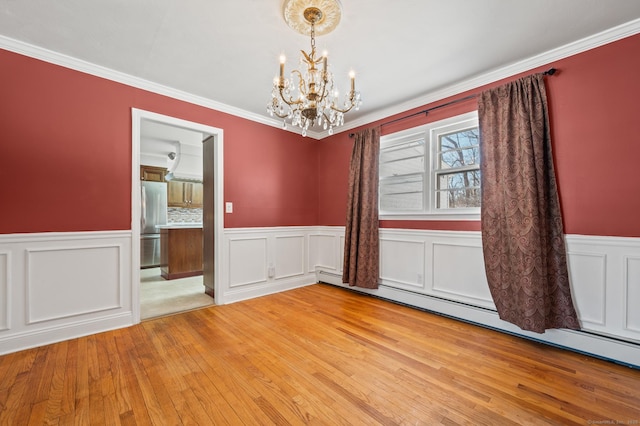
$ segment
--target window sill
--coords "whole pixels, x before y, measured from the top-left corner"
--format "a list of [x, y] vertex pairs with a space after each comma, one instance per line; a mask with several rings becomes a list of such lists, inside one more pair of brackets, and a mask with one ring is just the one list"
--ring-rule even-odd
[[403, 220], [407, 221], [412, 220], [437, 221], [481, 221], [480, 213], [461, 212], [459, 213], [445, 213], [423, 214], [379, 214], [379, 220]]

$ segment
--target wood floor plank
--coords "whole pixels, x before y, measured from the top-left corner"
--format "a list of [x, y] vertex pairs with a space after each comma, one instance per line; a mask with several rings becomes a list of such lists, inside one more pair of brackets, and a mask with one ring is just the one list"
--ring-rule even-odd
[[[37, 353], [37, 349], [32, 349], [10, 354], [0, 357], [0, 390], [8, 390], [13, 384], [19, 375], [23, 372], [29, 371], [35, 359]], [[4, 400], [0, 399], [0, 404], [4, 404]]]
[[145, 404], [143, 391], [140, 384], [137, 380], [134, 363], [140, 362], [136, 349], [138, 344], [145, 342], [141, 338], [140, 327], [131, 327], [126, 330], [118, 330], [116, 342], [116, 346], [118, 350], [117, 355], [120, 360], [118, 366], [122, 374], [122, 387], [126, 390], [127, 406], [130, 407], [127, 411], [123, 411], [117, 414], [121, 421], [126, 424], [142, 424], [140, 425], [152, 424], [151, 416]]
[[[421, 370], [430, 369], [430, 365], [423, 362], [419, 362], [400, 352], [396, 346], [398, 341], [378, 332], [371, 333], [371, 336], [380, 339], [380, 343], [372, 343], [358, 333], [366, 331], [366, 327], [361, 327], [352, 323], [351, 322], [349, 327], [338, 327], [338, 330], [353, 339], [356, 339], [361, 344], [368, 342], [367, 346], [372, 346], [368, 356], [373, 356], [373, 358], [368, 358], [363, 360], [365, 364], [379, 376], [381, 372], [386, 371], [385, 379], [389, 381], [393, 381], [397, 366], [403, 363], [396, 363], [397, 359], [402, 359], [404, 363], [409, 363], [414, 364], [416, 369]], [[378, 352], [387, 352], [388, 357], [384, 358], [376, 356]], [[366, 381], [375, 381], [375, 376], [365, 375]], [[417, 389], [414, 391], [422, 391], [425, 389]], [[351, 328], [353, 331], [347, 330], [347, 328]], [[443, 411], [442, 416], [447, 414]], [[474, 404], [470, 403], [468, 405], [472, 406]], [[389, 347], [383, 346], [388, 344]], [[377, 358], [381, 358], [379, 362]], [[394, 402], [394, 399], [389, 400]], [[384, 381], [378, 382], [383, 383]]]
[[[376, 417], [383, 418], [389, 414], [384, 412], [389, 404], [396, 406], [395, 413], [404, 413], [410, 410], [410, 407], [403, 401], [392, 398], [388, 398], [383, 393], [379, 387], [375, 393], [369, 393], [367, 387], [359, 386], [357, 381], [350, 386], [346, 385], [348, 389], [341, 387], [336, 394], [339, 398], [347, 397], [351, 401], [360, 401], [359, 405], [362, 409], [363, 415], [373, 415]], [[362, 360], [365, 354], [360, 354], [360, 360], [355, 360], [353, 356], [353, 352], [349, 352], [347, 357], [338, 356], [333, 361], [338, 363], [343, 367], [349, 365], [349, 373], [345, 376], [354, 377], [362, 368], [357, 366]], [[314, 374], [317, 380], [329, 375], [338, 380], [341, 372], [344, 376], [344, 368], [337, 368], [333, 369], [330, 367]], [[341, 338], [346, 341], [345, 336], [338, 332], [336, 332], [331, 343], [324, 339], [324, 343], [343, 346], [345, 343], [336, 341]], [[280, 348], [275, 347], [274, 350], [281, 358], [283, 353], [290, 353], [291, 351], [284, 347]], [[319, 347], [314, 347], [307, 352], [306, 357], [310, 358], [313, 357], [315, 352], [323, 350]], [[308, 343], [306, 338], [298, 340], [297, 344], [301, 347]], [[310, 331], [306, 329], [300, 332], [297, 336], [308, 336]], [[388, 419], [387, 422], [398, 423], [402, 421], [402, 415], [394, 420]], [[287, 328], [286, 331], [290, 335], [294, 328]], [[291, 365], [294, 366], [300, 360], [292, 360]], [[322, 328], [322, 324], [318, 324], [318, 326], [312, 328]], [[287, 335], [282, 335], [283, 339], [287, 338]], [[326, 383], [326, 381], [321, 380], [321, 383]], [[256, 320], [258, 317], [250, 319]]]
[[[402, 401], [395, 401], [392, 399], [388, 399], [386, 404], [395, 403], [400, 408], [399, 412], [406, 412], [407, 410], [411, 410], [412, 407], [408, 407], [404, 404], [402, 404]], [[365, 360], [366, 364], [372, 367], [376, 367], [371, 364], [371, 360]], [[392, 376], [390, 374], [386, 379], [393, 380]], [[349, 337], [352, 337], [356, 335], [352, 333], [347, 333], [347, 335], [352, 335]], [[371, 382], [373, 378], [369, 378], [365, 380]], [[387, 339], [387, 341], [392, 341], [393, 343], [394, 339]], [[391, 353], [391, 356], [398, 355], [395, 353]], [[380, 367], [384, 368], [385, 367], [381, 365]], [[354, 370], [355, 371], [357, 370], [357, 366]], [[380, 387], [378, 387], [379, 391]], [[290, 329], [287, 330], [290, 331]]]
[[[29, 426], [34, 425], [41, 425], [46, 424], [51, 422], [45, 422], [47, 411], [47, 400], [43, 400], [31, 405], [29, 419], [28, 424]], [[57, 416], [51, 419], [56, 421]]]
[[87, 354], [87, 374], [89, 390], [89, 416], [91, 424], [105, 424], [106, 418], [104, 396], [102, 392], [102, 378], [99, 363], [99, 353], [97, 341], [100, 336], [91, 336], [86, 340], [88, 341]]
[[[235, 326], [227, 321], [226, 314], [230, 311], [227, 306], [212, 312], [206, 312], [206, 318], [202, 316], [196, 317], [199, 321], [189, 321], [195, 326], [193, 335], [195, 352], [190, 352], [193, 359], [219, 391], [238, 417], [242, 420], [243, 424], [269, 424], [269, 417], [254, 403], [260, 394], [246, 381], [229, 360], [235, 357], [241, 357], [245, 352], [245, 346], [234, 331]], [[213, 323], [208, 321], [214, 319]]]
[[52, 375], [51, 386], [47, 395], [45, 396], [44, 400], [46, 408], [46, 417], [49, 419], [56, 419], [61, 416], [68, 413], [63, 411], [63, 406], [62, 402], [64, 394], [63, 393], [64, 388], [65, 372], [67, 362], [69, 342], [62, 342], [57, 346], [58, 350], [56, 353]]
[[[268, 351], [255, 351], [268, 354], [276, 354], [278, 359], [273, 362], [281, 364], [285, 358], [291, 356], [295, 357], [293, 363], [300, 367], [308, 360], [313, 369], [324, 368], [311, 361], [315, 359], [313, 353], [306, 352], [299, 347], [293, 344], [286, 338], [273, 339], [268, 337], [269, 345]], [[315, 389], [313, 394], [323, 399], [322, 403], [331, 407], [334, 419], [338, 424], [359, 424], [354, 422], [354, 418], [355, 414], [353, 410], [345, 410], [337, 404], [333, 398], [327, 398], [316, 382], [312, 379], [307, 382], [309, 386], [305, 389]], [[267, 339], [263, 332], [263, 327], [258, 327], [257, 329], [245, 332], [249, 334], [240, 337], [245, 341], [253, 341]], [[263, 321], [253, 321], [245, 315], [245, 310], [232, 309], [236, 317], [236, 322], [241, 323], [251, 322], [257, 325]], [[229, 321], [229, 328], [233, 330], [233, 323]], [[342, 419], [351, 419], [346, 421], [342, 423]], [[308, 374], [307, 379], [313, 375]]]
[[191, 424], [238, 425], [242, 424], [317, 425], [461, 425], [581, 425], [606, 421], [622, 424], [637, 424], [640, 419], [640, 371], [537, 343], [328, 285], [313, 285], [278, 294], [151, 320], [135, 326], [0, 357], [0, 424], [83, 424], [120, 425]]
[[19, 401], [21, 393], [24, 389], [24, 384], [28, 378], [26, 374], [30, 370], [36, 357], [37, 349], [32, 349], [21, 352], [7, 355], [0, 358], [0, 365], [3, 366], [0, 384], [0, 417], [13, 415], [16, 409], [16, 401]]
[[172, 404], [176, 412], [176, 420], [169, 423], [179, 423], [210, 424], [212, 420], [194, 395], [187, 378], [194, 370], [199, 371], [200, 367], [189, 362], [188, 350], [190, 346], [189, 342], [176, 339], [177, 334], [170, 336], [155, 330], [153, 336], [162, 338], [153, 340], [154, 349], [159, 345], [165, 349], [158, 352], [163, 357], [164, 363], [153, 362], [145, 369], [153, 388], [156, 392], [162, 406]]
[[18, 374], [14, 380], [12, 380], [12, 385], [9, 389], [6, 401], [0, 414], [0, 424], [24, 424], [28, 423], [32, 401], [29, 394], [27, 392], [28, 372], [23, 372]]

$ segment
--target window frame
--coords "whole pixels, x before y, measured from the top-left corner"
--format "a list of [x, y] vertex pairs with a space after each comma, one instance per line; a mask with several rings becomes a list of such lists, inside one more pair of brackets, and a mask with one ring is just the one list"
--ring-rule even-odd
[[[422, 200], [422, 211], [381, 211], [381, 195], [379, 195], [378, 210], [380, 220], [480, 220], [480, 207], [466, 208], [437, 208], [437, 201], [436, 178], [442, 173], [442, 169], [438, 169], [438, 135], [462, 131], [472, 128], [479, 128], [477, 111], [473, 111], [434, 122], [386, 135], [380, 137], [380, 150], [382, 150], [409, 143], [420, 139], [424, 141], [424, 160]], [[381, 183], [384, 178], [379, 173], [379, 194], [382, 194], [382, 187]], [[474, 170], [475, 168], [467, 166], [463, 169]], [[480, 169], [480, 161], [477, 168]]]

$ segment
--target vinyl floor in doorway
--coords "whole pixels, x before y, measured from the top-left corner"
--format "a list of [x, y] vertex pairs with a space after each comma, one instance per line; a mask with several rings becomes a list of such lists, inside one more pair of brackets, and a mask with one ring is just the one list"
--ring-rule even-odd
[[172, 280], [166, 280], [161, 277], [159, 268], [141, 269], [140, 277], [141, 285], [140, 289], [141, 311], [141, 319], [147, 319], [209, 306], [213, 304], [213, 299], [204, 293], [203, 276], [198, 276]]

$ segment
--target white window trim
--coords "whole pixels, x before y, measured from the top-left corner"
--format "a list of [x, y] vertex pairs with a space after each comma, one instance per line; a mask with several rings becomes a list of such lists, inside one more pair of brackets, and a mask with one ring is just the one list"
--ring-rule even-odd
[[424, 188], [429, 188], [425, 195], [425, 210], [420, 213], [384, 213], [379, 210], [379, 220], [408, 220], [471, 221], [480, 221], [480, 208], [440, 209], [435, 209], [435, 198], [436, 194], [432, 187], [436, 174], [437, 148], [434, 136], [451, 128], [478, 127], [478, 115], [477, 111], [470, 112], [391, 134], [382, 136], [380, 142], [381, 148], [400, 144], [412, 138], [424, 137], [426, 143], [426, 147], [429, 157], [429, 170], [425, 170], [425, 177]]

